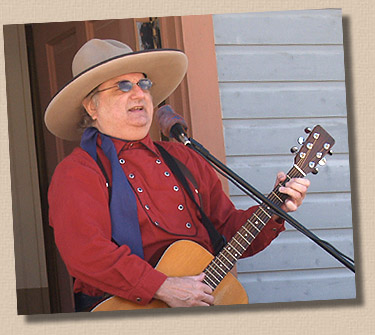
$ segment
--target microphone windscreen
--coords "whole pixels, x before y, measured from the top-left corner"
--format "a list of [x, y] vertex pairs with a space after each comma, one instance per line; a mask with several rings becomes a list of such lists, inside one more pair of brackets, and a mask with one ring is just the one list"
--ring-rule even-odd
[[164, 136], [169, 137], [171, 137], [171, 128], [177, 123], [181, 124], [186, 131], [188, 127], [184, 119], [172, 109], [170, 105], [164, 105], [156, 111], [156, 119], [159, 125], [159, 127]]

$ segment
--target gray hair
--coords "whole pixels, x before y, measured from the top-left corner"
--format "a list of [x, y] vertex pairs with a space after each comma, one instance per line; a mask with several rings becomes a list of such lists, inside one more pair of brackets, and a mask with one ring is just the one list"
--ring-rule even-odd
[[81, 117], [78, 127], [82, 133], [88, 128], [92, 126], [94, 122], [94, 121], [91, 117], [87, 112], [83, 106], [81, 109]]
[[[86, 129], [94, 125], [94, 121], [90, 115], [88, 113], [83, 105], [81, 107], [81, 117], [80, 121], [78, 125], [79, 130], [83, 133]], [[95, 94], [89, 99], [92, 99], [96, 107], [99, 105], [99, 101], [98, 96], [99, 95]]]

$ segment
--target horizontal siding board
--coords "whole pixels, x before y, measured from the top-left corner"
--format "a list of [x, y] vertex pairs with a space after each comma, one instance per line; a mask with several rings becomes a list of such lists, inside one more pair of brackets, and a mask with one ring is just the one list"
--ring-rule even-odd
[[301, 136], [307, 139], [307, 135], [303, 131], [305, 127], [312, 127], [315, 125], [320, 125], [334, 138], [336, 142], [332, 150], [337, 153], [348, 153], [348, 138], [347, 123], [345, 118], [328, 118], [326, 119], [313, 118], [309, 119], [295, 119], [291, 121], [284, 121], [279, 119], [261, 120], [263, 119], [249, 120], [223, 120], [224, 129], [225, 147], [228, 156], [239, 155], [269, 155], [288, 154], [290, 147], [297, 145], [297, 139]]
[[343, 40], [342, 33], [342, 18], [340, 9], [334, 10], [301, 11], [279, 12], [249, 13], [236, 14], [218, 15], [213, 16], [215, 28], [215, 43], [218, 44], [341, 44]]
[[239, 280], [246, 289], [250, 304], [261, 303], [303, 301], [320, 300], [353, 299], [356, 298], [355, 285], [355, 279], [351, 272], [346, 269], [331, 269], [327, 270], [316, 270], [296, 272], [293, 271], [280, 273], [257, 273], [250, 276], [239, 275]]
[[[228, 158], [227, 165], [236, 173], [246, 181], [261, 192], [267, 194], [273, 189], [277, 172], [281, 171], [288, 172], [293, 165], [292, 158], [283, 157], [243, 157], [241, 164], [235, 165], [231, 164], [231, 159]], [[311, 182], [309, 189], [310, 193], [319, 192], [350, 192], [351, 188], [349, 174], [350, 176], [350, 169], [348, 155], [337, 155], [328, 158], [326, 166], [321, 167], [318, 175], [308, 174], [307, 177]], [[231, 196], [244, 194], [237, 187], [230, 183], [229, 190]], [[236, 156], [237, 163], [241, 159]]]
[[347, 113], [346, 110], [346, 95], [344, 82], [296, 82], [292, 83], [220, 83], [220, 94], [223, 117], [225, 119], [269, 118], [279, 118], [312, 117], [345, 117]]
[[[297, 212], [290, 214], [319, 237], [331, 243], [343, 253], [353, 257], [353, 240], [351, 206], [348, 138], [347, 124], [344, 61], [342, 30], [342, 18], [340, 9], [214, 15], [214, 26], [220, 95], [222, 110], [227, 165], [265, 195], [272, 190], [277, 171], [288, 171], [293, 163], [293, 156], [289, 152], [299, 136], [308, 137], [302, 130], [320, 123], [335, 139], [334, 156], [327, 158], [327, 165], [320, 168], [319, 175], [308, 175], [312, 183], [303, 205]], [[332, 256], [290, 225], [286, 223], [286, 230], [262, 252], [250, 258], [240, 260], [238, 266], [239, 278], [245, 287], [252, 303], [338, 299], [350, 299], [356, 297], [354, 274]], [[230, 183], [230, 195], [236, 207], [245, 209], [256, 202]]]
[[341, 81], [345, 79], [343, 70], [344, 66], [343, 45], [337, 46], [230, 46], [217, 46], [216, 51], [219, 81], [317, 81], [324, 81], [328, 80]]
[[[350, 193], [313, 193], [309, 192], [306, 197], [301, 207], [295, 212], [289, 214], [303, 225], [309, 230], [316, 229], [329, 229], [352, 228], [352, 217], [350, 209], [351, 207], [351, 198]], [[247, 196], [237, 196], [231, 198], [236, 208], [245, 209], [256, 203]], [[286, 230], [294, 230], [294, 228], [290, 225], [286, 223]], [[332, 217], [332, 213], [335, 213], [334, 217]]]
[[[345, 267], [338, 260], [300, 232], [295, 230], [281, 233], [279, 237], [275, 240], [263, 251], [249, 258], [241, 259], [238, 264], [238, 272], [271, 271], [312, 269], [316, 269], [338, 267]], [[353, 245], [352, 240], [353, 234], [351, 229], [329, 229], [325, 230], [310, 230], [321, 239], [326, 241], [332, 244], [339, 250], [352, 258], [354, 257]]]

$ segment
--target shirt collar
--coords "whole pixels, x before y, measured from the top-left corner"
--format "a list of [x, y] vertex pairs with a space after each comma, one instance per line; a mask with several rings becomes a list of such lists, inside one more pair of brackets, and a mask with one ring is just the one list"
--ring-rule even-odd
[[[119, 155], [121, 151], [124, 151], [134, 149], [147, 149], [154, 153], [156, 156], [160, 156], [149, 134], [147, 134], [146, 137], [140, 140], [134, 141], [129, 141], [111, 137], [111, 139], [113, 142], [116, 149], [117, 154]], [[100, 137], [99, 139], [98, 137], [98, 143], [100, 146], [101, 141]]]

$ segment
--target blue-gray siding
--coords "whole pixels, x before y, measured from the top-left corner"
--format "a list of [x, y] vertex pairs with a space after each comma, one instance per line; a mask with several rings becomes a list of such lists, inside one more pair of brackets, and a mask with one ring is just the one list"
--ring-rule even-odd
[[[302, 207], [293, 216], [322, 239], [326, 240], [353, 258], [353, 247], [349, 160], [343, 42], [341, 9], [254, 13], [214, 15], [215, 41], [227, 161], [230, 167], [259, 190], [266, 194], [272, 189], [277, 171], [288, 171], [293, 163], [293, 158], [288, 149], [297, 144], [296, 139], [303, 134], [304, 127], [320, 124], [335, 138], [334, 154], [316, 176], [309, 175], [312, 185]], [[287, 224], [286, 229], [266, 250], [251, 258], [240, 260], [238, 267], [239, 278], [247, 290], [251, 303], [341, 299], [355, 298], [355, 281], [353, 273], [310, 240]], [[255, 202], [231, 185], [230, 190], [231, 199], [238, 208], [246, 208]]]

